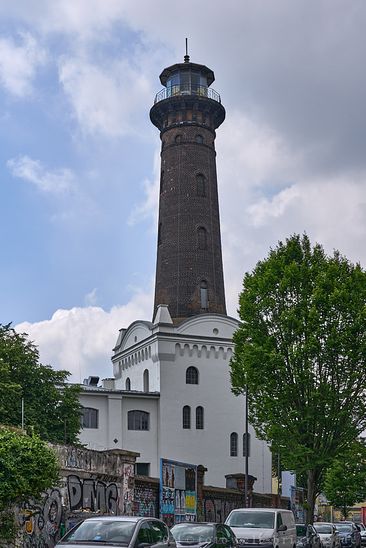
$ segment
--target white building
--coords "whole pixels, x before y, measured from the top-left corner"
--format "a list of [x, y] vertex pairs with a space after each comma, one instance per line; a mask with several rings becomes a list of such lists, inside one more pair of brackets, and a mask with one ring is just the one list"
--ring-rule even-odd
[[[237, 321], [231, 317], [215, 314], [200, 315], [188, 319], [176, 326], [172, 322], [167, 306], [161, 305], [154, 322], [137, 321], [120, 331], [112, 359], [115, 378], [104, 381], [104, 389], [84, 384], [81, 399], [83, 407], [93, 409], [88, 414], [94, 415], [94, 428], [84, 428], [81, 433], [81, 442], [93, 449], [105, 449], [117, 447], [139, 452], [138, 471], [159, 478], [160, 458], [164, 458], [203, 465], [207, 468], [206, 484], [225, 487], [225, 474], [244, 473], [243, 441], [245, 422], [245, 396], [234, 396], [231, 392], [229, 363], [232, 352], [232, 335], [237, 326]], [[265, 442], [258, 440], [250, 426], [249, 461], [249, 473], [257, 478], [254, 491], [265, 493], [271, 492], [271, 454]]]

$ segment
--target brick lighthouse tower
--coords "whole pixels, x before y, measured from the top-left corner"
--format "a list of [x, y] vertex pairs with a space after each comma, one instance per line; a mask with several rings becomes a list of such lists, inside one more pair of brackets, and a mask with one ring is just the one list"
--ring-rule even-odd
[[214, 71], [203, 65], [192, 63], [186, 53], [183, 62], [164, 69], [160, 76], [160, 81], [164, 87], [156, 96], [150, 115], [152, 123], [160, 130], [161, 143], [161, 169], [154, 316], [159, 304], [167, 304], [174, 324], [197, 314], [210, 313], [226, 314], [216, 170], [215, 131], [225, 119], [225, 111], [218, 93], [210, 87], [214, 80]]

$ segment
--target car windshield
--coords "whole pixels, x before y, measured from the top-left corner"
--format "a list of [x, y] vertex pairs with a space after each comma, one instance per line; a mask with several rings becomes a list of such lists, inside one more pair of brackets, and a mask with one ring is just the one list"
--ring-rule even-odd
[[204, 542], [209, 542], [213, 541], [214, 533], [214, 526], [207, 524], [199, 524], [195, 525], [193, 524], [187, 523], [185, 524], [178, 524], [172, 527], [171, 532], [175, 540], [180, 543], [188, 545], [193, 544]]
[[72, 544], [76, 542], [95, 542], [97, 543], [110, 542], [116, 545], [125, 545], [129, 544], [136, 526], [136, 522], [107, 520], [100, 519], [96, 520], [86, 520], [65, 536], [62, 540], [62, 544]]
[[321, 534], [332, 534], [332, 526], [330, 525], [326, 525], [314, 524], [314, 526], [317, 532]]
[[254, 528], [263, 528], [274, 529], [274, 522], [275, 512], [266, 512], [244, 511], [234, 511], [229, 517], [225, 523], [231, 527]]
[[307, 530], [306, 526], [301, 524], [297, 524], [296, 527], [296, 533], [298, 537], [304, 537], [306, 536], [306, 532]]
[[337, 524], [339, 523], [335, 524], [336, 530], [340, 531], [341, 532], [348, 532], [346, 533], [352, 532], [352, 525], [348, 524]]

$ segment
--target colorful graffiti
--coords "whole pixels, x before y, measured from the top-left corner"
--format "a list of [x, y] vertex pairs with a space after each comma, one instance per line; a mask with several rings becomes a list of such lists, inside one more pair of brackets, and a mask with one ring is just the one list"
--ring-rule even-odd
[[158, 517], [158, 491], [148, 486], [141, 486], [135, 484], [135, 493], [134, 510], [134, 514], [137, 515], [147, 517]]
[[28, 548], [34, 548], [53, 547], [60, 537], [60, 529], [62, 517], [62, 503], [61, 494], [58, 489], [53, 489], [47, 492], [41, 503], [35, 503], [29, 502], [23, 505], [19, 513], [19, 521], [24, 531], [23, 538], [23, 547]]
[[69, 500], [69, 507], [71, 511], [80, 510], [88, 510], [91, 512], [98, 512], [116, 514], [120, 513], [118, 505], [119, 500], [117, 483], [105, 483], [99, 480], [89, 479], [82, 479], [76, 475], [69, 475], [67, 478], [67, 485]]
[[168, 526], [184, 521], [196, 521], [197, 509], [197, 466], [165, 459], [161, 459], [160, 474], [160, 516]]

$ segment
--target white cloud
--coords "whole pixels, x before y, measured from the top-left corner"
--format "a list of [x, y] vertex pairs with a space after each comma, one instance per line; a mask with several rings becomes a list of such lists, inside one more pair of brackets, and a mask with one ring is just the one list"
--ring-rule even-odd
[[366, 265], [366, 252], [364, 244], [366, 233], [366, 172], [357, 170], [342, 173], [337, 176], [312, 174], [302, 157], [296, 156], [288, 144], [272, 129], [250, 122], [245, 117], [235, 114], [233, 123], [228, 120], [218, 131], [218, 174], [221, 211], [224, 264], [228, 313], [237, 316], [238, 295], [241, 290], [244, 273], [253, 269], [257, 261], [266, 257], [270, 248], [293, 233], [307, 232], [313, 242], [320, 242], [329, 254], [338, 249], [352, 261]]
[[35, 185], [41, 191], [49, 193], [60, 193], [71, 190], [75, 185], [75, 176], [71, 170], [64, 168], [52, 171], [47, 171], [40, 161], [31, 158], [26, 155], [8, 160], [7, 165], [14, 177], [20, 178]]
[[56, 369], [65, 369], [71, 372], [73, 382], [78, 382], [91, 375], [97, 375], [101, 377], [109, 377], [113, 375], [111, 362], [112, 350], [116, 342], [119, 329], [127, 326], [137, 319], [145, 319], [151, 316], [152, 294], [140, 291], [135, 294], [128, 304], [113, 307], [110, 311], [106, 311], [99, 307], [73, 308], [69, 310], [57, 310], [49, 320], [34, 323], [24, 322], [15, 326], [16, 331], [28, 333], [29, 337], [39, 348], [41, 363], [52, 365]]
[[147, 79], [142, 71], [134, 69], [127, 60], [111, 62], [108, 66], [101, 67], [83, 58], [62, 57], [59, 67], [59, 76], [60, 82], [71, 105], [75, 116], [83, 131], [90, 134], [99, 134], [114, 137], [125, 135], [129, 133], [138, 134], [140, 128], [137, 122], [142, 114], [141, 105], [149, 104], [152, 93]]
[[97, 303], [98, 298], [97, 295], [97, 288], [93, 288], [85, 297], [84, 301], [86, 306], [95, 306]]
[[0, 38], [0, 82], [5, 88], [9, 92], [21, 98], [32, 94], [33, 90], [33, 80], [35, 76], [37, 68], [45, 63], [47, 55], [44, 49], [38, 44], [33, 36], [28, 33], [21, 33], [19, 36], [21, 44], [17, 44], [11, 39]]
[[159, 202], [160, 169], [160, 154], [157, 150], [154, 156], [154, 165], [153, 169], [154, 175], [153, 181], [146, 179], [143, 183], [143, 200], [135, 206], [130, 215], [128, 221], [128, 225], [132, 225], [149, 218], [152, 222], [151, 225], [153, 230], [156, 230], [157, 225]]

